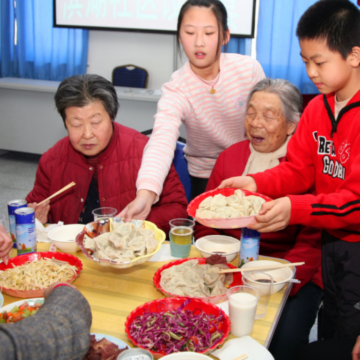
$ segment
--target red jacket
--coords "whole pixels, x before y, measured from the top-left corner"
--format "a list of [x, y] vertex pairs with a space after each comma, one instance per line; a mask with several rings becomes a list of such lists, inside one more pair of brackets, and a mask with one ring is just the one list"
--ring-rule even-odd
[[[288, 144], [287, 157], [288, 161], [273, 169], [253, 175], [257, 185], [258, 192], [274, 198], [289, 196], [291, 203], [291, 215], [290, 224], [299, 224], [324, 228], [331, 234], [340, 239], [351, 242], [360, 242], [360, 223], [359, 219], [360, 199], [360, 90], [340, 112], [337, 121], [332, 120], [334, 112], [335, 94], [330, 94], [325, 96], [321, 95], [313, 99], [306, 108], [301, 118], [295, 134]], [[300, 195], [309, 191], [312, 187], [316, 188], [314, 194]]]
[[[305, 261], [305, 265], [297, 267], [296, 279], [302, 280], [300, 284], [294, 284], [291, 293], [292, 297], [303, 286], [311, 280], [323, 289], [323, 285], [321, 275], [321, 251], [320, 230], [314, 228], [298, 226], [289, 226], [285, 229], [275, 233], [265, 233], [261, 234], [260, 247], [260, 255], [283, 258], [291, 262]], [[233, 145], [221, 153], [218, 158], [208, 182], [206, 191], [214, 189], [225, 179], [242, 175], [248, 159], [250, 155], [249, 141], [246, 140]], [[221, 234], [231, 236], [240, 240], [241, 233], [241, 229], [236, 229], [220, 230], [207, 227], [197, 224], [195, 228], [195, 235], [196, 239], [208, 235], [212, 235]], [[284, 163], [285, 158], [279, 160]]]
[[[51, 200], [51, 206], [49, 216], [49, 222], [63, 221], [67, 224], [77, 223], [85, 201], [93, 174], [93, 167], [87, 164], [84, 156], [73, 148], [67, 136], [58, 142], [41, 157], [37, 171], [33, 190], [29, 193], [26, 199], [29, 202], [40, 202], [74, 180], [77, 185]], [[106, 150], [99, 155], [98, 174], [98, 188], [101, 207], [115, 207], [119, 212], [136, 197], [136, 188], [135, 184], [142, 159], [143, 150], [149, 138], [136, 131], [114, 122], [114, 132], [112, 140]], [[186, 208], [187, 204], [184, 189], [175, 170], [172, 166], [164, 184], [164, 188], [159, 200], [153, 207], [147, 219], [154, 223], [168, 234], [169, 230], [169, 220], [176, 218], [187, 218]]]

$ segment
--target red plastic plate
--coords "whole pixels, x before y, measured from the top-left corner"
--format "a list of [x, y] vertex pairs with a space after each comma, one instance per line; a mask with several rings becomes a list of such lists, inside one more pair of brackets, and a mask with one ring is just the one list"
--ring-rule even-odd
[[[209, 191], [202, 194], [193, 199], [187, 207], [187, 211], [190, 216], [194, 218], [200, 223], [205, 226], [222, 229], [231, 229], [247, 227], [247, 226], [256, 222], [254, 215], [245, 217], [238, 218], [220, 219], [209, 219], [197, 218], [195, 215], [198, 208], [200, 204], [205, 198], [219, 194], [221, 194], [227, 197], [233, 195], [236, 190], [239, 190], [235, 188], [225, 188], [223, 189], [218, 189]], [[272, 199], [266, 196], [247, 190], [241, 189], [246, 196], [252, 195], [261, 197], [266, 201], [271, 201]]]
[[[179, 265], [187, 261], [197, 259], [199, 264], [206, 264], [206, 258], [185, 258], [187, 259], [182, 259], [170, 262], [165, 265], [157, 270], [153, 278], [153, 282], [156, 288], [160, 291], [167, 297], [172, 297], [187, 298], [181, 296], [170, 293], [163, 289], [160, 284], [161, 276], [162, 271], [169, 268], [173, 266]], [[226, 300], [226, 294], [221, 295], [210, 297], [206, 297], [196, 298], [209, 303], [216, 304], [222, 302]], [[242, 280], [242, 276], [240, 272], [236, 273], [233, 273], [233, 282], [229, 285], [231, 287], [243, 284]], [[230, 264], [225, 264], [230, 268], [237, 268]]]
[[[178, 297], [176, 298], [170, 298], [158, 299], [144, 304], [138, 307], [129, 314], [125, 323], [125, 331], [130, 340], [132, 341], [135, 346], [140, 347], [135, 340], [131, 337], [129, 329], [131, 324], [135, 318], [142, 315], [145, 311], [149, 311], [157, 313], [169, 310], [176, 310], [188, 299], [183, 297]], [[222, 339], [211, 347], [201, 352], [203, 354], [207, 354], [215, 350], [218, 346], [222, 345], [225, 340], [229, 335], [231, 323], [227, 315], [218, 307], [208, 302], [205, 302], [199, 299], [191, 298], [189, 303], [184, 308], [184, 310], [189, 310], [193, 311], [199, 308], [207, 314], [212, 314], [216, 316], [223, 314], [224, 318], [222, 322], [223, 326], [224, 335]], [[164, 354], [154, 352], [150, 351], [156, 359], [163, 357]]]
[[[72, 255], [66, 253], [48, 252], [38, 252], [22, 255], [17, 256], [13, 258], [10, 258], [7, 265], [3, 263], [0, 264], [0, 271], [3, 271], [9, 268], [22, 265], [28, 262], [32, 262], [37, 261], [43, 258], [55, 259], [68, 262], [69, 264], [77, 267], [76, 275], [71, 279], [67, 282], [72, 283], [80, 273], [83, 266], [81, 261], [76, 257]], [[28, 298], [43, 297], [43, 293], [44, 289], [34, 290], [24, 290], [8, 289], [3, 287], [2, 290], [4, 293], [14, 297], [24, 298]]]

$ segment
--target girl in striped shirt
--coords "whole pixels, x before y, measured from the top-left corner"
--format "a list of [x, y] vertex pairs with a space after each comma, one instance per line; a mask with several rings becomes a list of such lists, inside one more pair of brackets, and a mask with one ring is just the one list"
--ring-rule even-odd
[[184, 149], [188, 165], [192, 186], [192, 198], [205, 191], [207, 181], [218, 156], [226, 148], [245, 139], [244, 121], [248, 95], [252, 87], [265, 76], [260, 64], [248, 56], [237, 54], [221, 54], [221, 47], [229, 42], [230, 34], [227, 23], [227, 11], [220, 0], [187, 0], [182, 7], [178, 18], [177, 33], [177, 40], [182, 46], [189, 61], [181, 68], [172, 74], [170, 81], [162, 86], [162, 97], [159, 101], [152, 134], [144, 152], [137, 180], [137, 197], [119, 214], [127, 220], [133, 218], [146, 219], [152, 205], [158, 198], [161, 193], [163, 184], [171, 166], [181, 123], [184, 123], [187, 136], [187, 143]]

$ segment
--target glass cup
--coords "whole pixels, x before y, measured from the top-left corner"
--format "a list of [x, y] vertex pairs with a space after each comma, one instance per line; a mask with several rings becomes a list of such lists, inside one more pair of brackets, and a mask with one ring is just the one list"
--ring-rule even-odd
[[261, 319], [266, 316], [269, 299], [273, 288], [274, 281], [272, 276], [266, 273], [262, 272], [244, 272], [242, 276], [243, 285], [247, 285], [257, 289], [260, 293], [260, 297], [258, 301], [255, 317], [255, 319]]
[[92, 213], [94, 217], [94, 221], [106, 219], [114, 217], [117, 213], [117, 209], [110, 207], [101, 207], [103, 208], [98, 208], [93, 210]]
[[191, 220], [187, 219], [174, 219], [169, 222], [170, 226], [170, 243], [171, 255], [175, 257], [184, 258], [189, 257], [192, 241], [193, 235], [195, 222]]
[[0, 225], [5, 226], [5, 215], [0, 214]]
[[229, 316], [231, 323], [231, 334], [236, 337], [241, 337], [252, 334], [254, 324], [257, 305], [260, 295], [259, 291], [252, 287], [244, 285], [239, 285], [241, 286], [236, 286], [229, 289], [226, 294], [228, 298], [229, 302]]

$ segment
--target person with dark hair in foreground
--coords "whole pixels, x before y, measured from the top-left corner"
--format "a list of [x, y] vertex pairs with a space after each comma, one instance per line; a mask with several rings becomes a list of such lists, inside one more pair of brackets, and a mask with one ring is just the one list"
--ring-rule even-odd
[[[42, 223], [62, 221], [66, 224], [80, 223], [85, 224], [93, 221], [92, 209], [103, 207], [112, 207], [118, 210], [124, 208], [136, 195], [136, 180], [141, 163], [143, 150], [149, 138], [137, 131], [114, 122], [119, 107], [117, 95], [114, 87], [109, 81], [98, 75], [87, 74], [73, 76], [62, 81], [55, 95], [56, 107], [64, 122], [69, 135], [58, 142], [41, 157], [33, 190], [29, 193], [26, 199], [31, 207], [35, 207], [35, 215]], [[169, 224], [170, 219], [187, 217], [186, 209], [187, 203], [183, 186], [174, 167], [172, 165], [164, 185], [164, 189], [157, 202], [152, 208], [147, 218], [168, 234]], [[36, 205], [71, 182], [75, 181], [76, 185], [51, 200], [51, 208], [48, 202], [38, 206]]]
[[32, 360], [79, 360], [83, 359], [88, 350], [90, 342], [90, 328], [92, 320], [91, 310], [87, 301], [75, 287], [66, 283], [54, 283], [44, 291], [45, 302], [36, 314], [21, 321], [16, 323], [0, 324], [0, 359], [13, 360], [17, 359]]

